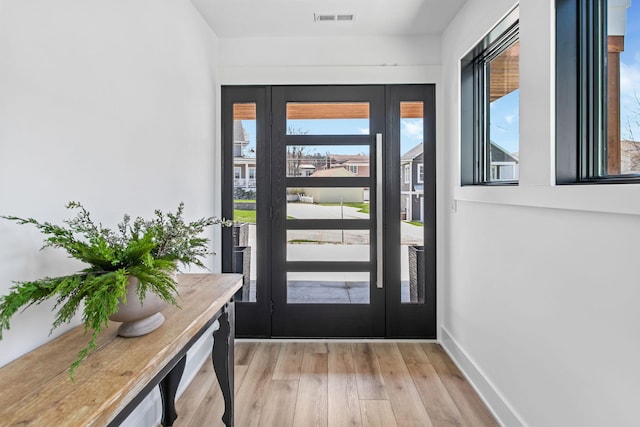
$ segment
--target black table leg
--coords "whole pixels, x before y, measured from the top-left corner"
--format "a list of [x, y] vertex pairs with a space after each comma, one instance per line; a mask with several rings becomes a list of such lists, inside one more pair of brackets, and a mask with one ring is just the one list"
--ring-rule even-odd
[[177, 413], [175, 409], [175, 398], [177, 391], [186, 363], [186, 353], [171, 370], [163, 380], [159, 384], [163, 409], [162, 422], [161, 420], [162, 426], [167, 427], [172, 426], [174, 421], [177, 419]]
[[212, 355], [214, 369], [221, 389], [225, 404], [225, 411], [223, 415], [222, 420], [227, 427], [233, 427], [234, 423], [234, 338], [235, 334], [234, 327], [234, 304], [231, 302], [226, 305], [223, 313], [219, 318], [220, 328], [213, 333], [214, 341]]

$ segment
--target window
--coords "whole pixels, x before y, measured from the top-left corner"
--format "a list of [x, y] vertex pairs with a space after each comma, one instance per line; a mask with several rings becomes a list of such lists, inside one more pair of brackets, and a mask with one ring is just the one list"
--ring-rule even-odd
[[251, 180], [255, 180], [256, 178], [256, 168], [254, 167], [249, 167], [248, 170], [248, 178]]
[[640, 182], [640, 34], [637, 24], [640, 20], [640, 5], [629, 0], [558, 0], [556, 4], [556, 64], [557, 68], [556, 99], [556, 130], [557, 152], [556, 176], [558, 184]]
[[237, 179], [241, 179], [241, 168], [239, 167], [234, 167], [234, 177], [237, 181]]
[[421, 184], [424, 183], [424, 173], [423, 164], [418, 164], [417, 167], [417, 183]]
[[410, 184], [411, 172], [411, 168], [410, 164], [405, 164], [403, 170], [404, 168], [404, 183]]
[[519, 167], [519, 29], [518, 21], [519, 15], [517, 7], [506, 17], [471, 51], [461, 61], [462, 120], [461, 137], [461, 181], [463, 185], [474, 184], [517, 184]]
[[358, 166], [356, 165], [348, 165], [348, 170], [352, 173], [356, 175], [358, 174]]

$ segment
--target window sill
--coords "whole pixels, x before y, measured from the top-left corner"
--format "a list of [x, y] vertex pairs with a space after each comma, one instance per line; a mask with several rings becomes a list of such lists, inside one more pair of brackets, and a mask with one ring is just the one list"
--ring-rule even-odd
[[611, 183], [610, 185], [559, 185], [543, 187], [512, 186], [502, 186], [498, 189], [493, 185], [471, 186], [457, 187], [453, 193], [453, 200], [458, 201], [539, 208], [633, 215], [640, 215], [640, 185], [618, 184]]

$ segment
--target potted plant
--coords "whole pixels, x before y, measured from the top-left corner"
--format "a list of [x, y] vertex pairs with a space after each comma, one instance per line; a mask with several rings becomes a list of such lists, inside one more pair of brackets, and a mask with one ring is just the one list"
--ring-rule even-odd
[[77, 211], [76, 216], [64, 221], [65, 226], [12, 216], [1, 217], [22, 224], [33, 225], [45, 235], [44, 247], [63, 248], [71, 257], [87, 263], [88, 267], [76, 273], [54, 278], [47, 277], [32, 281], [16, 282], [8, 294], [0, 297], [0, 340], [3, 330], [9, 330], [11, 317], [21, 308], [52, 298], [56, 299], [56, 313], [52, 329], [70, 321], [82, 305], [83, 320], [85, 331], [91, 331], [91, 336], [86, 347], [79, 351], [76, 359], [71, 366], [70, 377], [88, 353], [96, 348], [96, 338], [109, 324], [110, 319], [120, 320], [115, 313], [133, 302], [147, 309], [156, 303], [147, 302], [146, 297], [154, 297], [157, 301], [178, 306], [175, 272], [179, 264], [183, 266], [194, 265], [204, 268], [203, 259], [210, 254], [208, 247], [209, 239], [200, 236], [206, 228], [215, 224], [230, 226], [232, 221], [209, 217], [186, 223], [183, 218], [184, 203], [180, 203], [176, 212], [166, 214], [156, 209], [154, 218], [147, 220], [139, 217], [132, 221], [129, 215], [125, 214], [116, 231], [95, 223], [83, 205], [77, 202], [70, 202], [66, 208]]

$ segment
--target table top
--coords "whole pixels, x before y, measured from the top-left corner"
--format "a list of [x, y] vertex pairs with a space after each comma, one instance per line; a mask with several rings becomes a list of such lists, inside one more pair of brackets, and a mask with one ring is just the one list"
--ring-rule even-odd
[[78, 351], [86, 345], [90, 337], [84, 334], [84, 326], [79, 326], [8, 364], [0, 369], [0, 424], [4, 426], [23, 425], [52, 426], [60, 425], [69, 426], [105, 425], [121, 411], [189, 342], [233, 296], [242, 285], [242, 276], [235, 274], [178, 274], [179, 302], [181, 309], [171, 306], [162, 312], [166, 319], [158, 329], [145, 336], [134, 338], [124, 338], [117, 336], [118, 322], [111, 322], [110, 327], [101, 333], [97, 342], [97, 350], [89, 355], [75, 371], [75, 383], [69, 379], [69, 367], [76, 357]]

